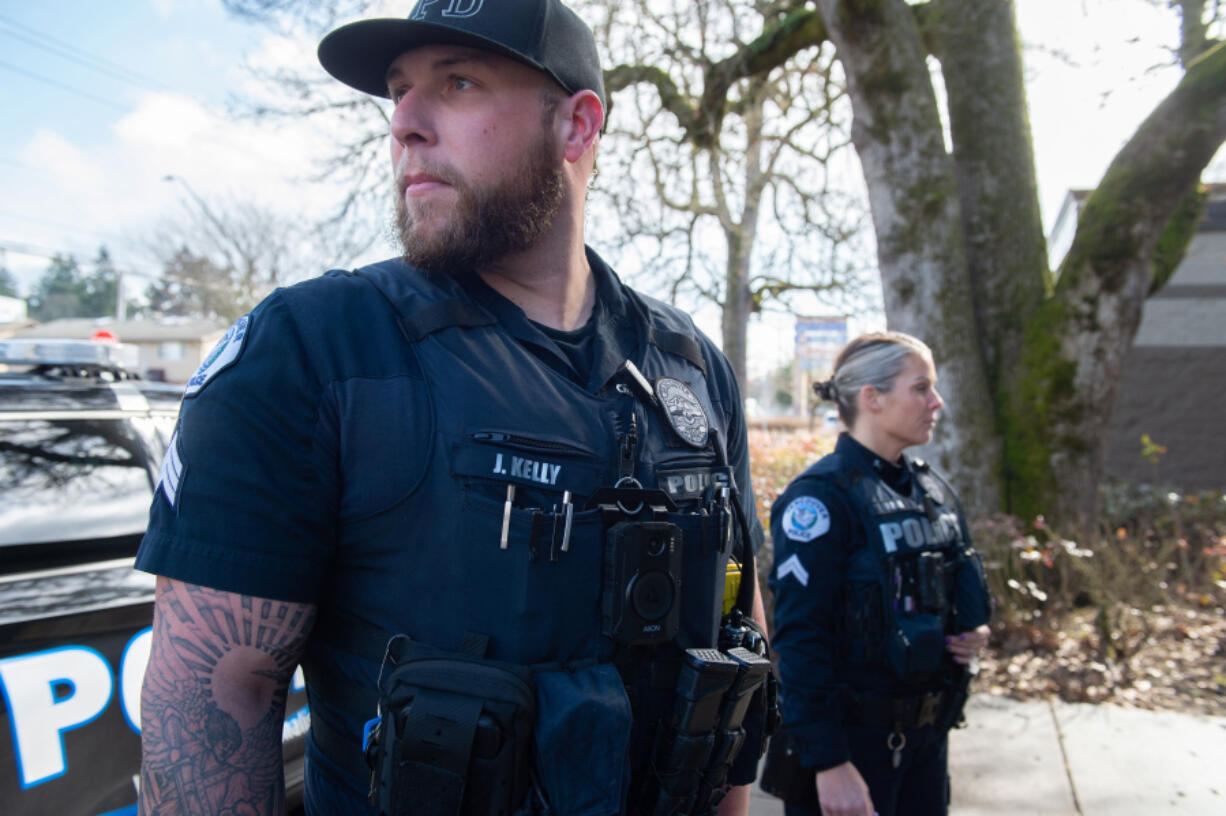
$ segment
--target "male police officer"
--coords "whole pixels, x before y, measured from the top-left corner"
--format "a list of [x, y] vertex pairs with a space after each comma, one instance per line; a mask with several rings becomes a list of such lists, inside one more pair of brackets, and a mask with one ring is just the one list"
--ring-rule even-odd
[[[607, 104], [593, 34], [560, 0], [420, 0], [406, 20], [367, 20], [337, 29], [320, 43], [320, 60], [335, 78], [394, 103], [390, 126], [398, 227], [405, 257], [279, 290], [237, 323], [190, 382], [137, 565], [159, 575], [152, 652], [142, 697], [143, 753], [141, 812], [272, 814], [284, 808], [280, 742], [286, 688], [300, 659], [306, 670], [312, 720], [306, 786], [308, 812], [370, 814], [371, 758], [376, 805], [393, 813], [557, 812], [744, 812], [760, 744], [744, 702], [763, 685], [763, 659], [727, 639], [747, 628], [721, 622], [726, 564], [758, 542], [740, 400], [728, 363], [683, 313], [628, 290], [583, 240], [584, 205]], [[745, 582], [737, 604], [761, 610], [755, 587]], [[380, 694], [382, 720], [362, 737]]]

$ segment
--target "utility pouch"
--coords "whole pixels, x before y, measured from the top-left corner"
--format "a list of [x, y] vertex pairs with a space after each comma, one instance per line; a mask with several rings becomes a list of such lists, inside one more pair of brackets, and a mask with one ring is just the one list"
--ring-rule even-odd
[[924, 612], [940, 615], [945, 611], [947, 604], [947, 595], [944, 554], [940, 552], [931, 551], [918, 554], [915, 563], [915, 588], [919, 609]]
[[[720, 718], [715, 730], [715, 742], [703, 773], [703, 777], [694, 801], [692, 813], [702, 815], [713, 811], [728, 789], [728, 775], [746, 741], [745, 719], [753, 701], [763, 702], [758, 693], [774, 670], [770, 659], [741, 647], [734, 647], [723, 654], [739, 664], [736, 678], [724, 695], [721, 705]], [[751, 749], [755, 753], [754, 764], [761, 755], [759, 744]]]
[[540, 672], [535, 675], [538, 715], [534, 735], [537, 775], [552, 816], [616, 816], [626, 811], [624, 801], [630, 777], [629, 756], [633, 718], [631, 706], [620, 675], [613, 664], [599, 664], [580, 669]]
[[837, 623], [840, 628], [838, 640], [839, 656], [850, 663], [859, 665], [868, 664], [878, 665], [883, 661], [884, 624], [884, 605], [882, 589], [878, 581], [857, 581], [843, 588], [841, 605], [843, 612]]
[[689, 812], [703, 778], [703, 772], [715, 748], [717, 727], [720, 723], [723, 700], [738, 676], [741, 664], [717, 649], [686, 649], [679, 674], [674, 708], [668, 728], [658, 730], [651, 761], [659, 788], [656, 800], [640, 810], [659, 816]]
[[366, 759], [372, 770], [370, 797], [380, 816], [509, 816], [526, 799], [535, 704], [532, 675], [527, 668], [433, 648], [398, 634], [389, 641], [379, 678], [379, 718], [366, 739]]
[[965, 632], [987, 623], [991, 619], [992, 609], [992, 602], [982, 561], [978, 552], [968, 548], [961, 553], [956, 568], [954, 587], [954, 632]]
[[770, 739], [759, 785], [762, 790], [783, 800], [787, 804], [816, 811], [819, 807], [815, 787], [815, 769], [804, 767], [787, 731], [780, 727]]
[[944, 652], [944, 630], [940, 616], [930, 614], [905, 615], [896, 614], [893, 628], [887, 646], [889, 665], [899, 680], [910, 681], [941, 669]]
[[948, 680], [945, 692], [945, 704], [936, 723], [938, 729], [946, 732], [953, 728], [960, 727], [965, 724], [963, 715], [965, 706], [969, 698], [972, 674], [964, 668], [960, 672]]

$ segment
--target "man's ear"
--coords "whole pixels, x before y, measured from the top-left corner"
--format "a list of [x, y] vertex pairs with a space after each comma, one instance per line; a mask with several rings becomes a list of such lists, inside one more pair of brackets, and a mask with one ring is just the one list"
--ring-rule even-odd
[[604, 124], [604, 109], [597, 94], [590, 90], [583, 90], [564, 100], [558, 111], [563, 123], [562, 141], [565, 160], [572, 162], [578, 161], [595, 142]]

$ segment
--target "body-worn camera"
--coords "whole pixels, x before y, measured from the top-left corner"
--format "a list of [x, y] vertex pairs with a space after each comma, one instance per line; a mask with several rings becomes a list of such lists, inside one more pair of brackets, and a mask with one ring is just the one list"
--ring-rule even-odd
[[607, 530], [604, 557], [604, 583], [602, 595], [603, 633], [619, 644], [634, 645], [668, 642], [675, 638], [679, 629], [682, 556], [682, 532], [675, 524], [662, 521], [620, 521]]
[[598, 489], [588, 501], [587, 508], [600, 508], [605, 531], [602, 580], [602, 633], [623, 646], [647, 645], [672, 641], [679, 631], [683, 533], [680, 528], [664, 519], [677, 508], [668, 495], [659, 489], [644, 489], [630, 478], [615, 486]]
[[914, 564], [915, 574], [915, 593], [920, 611], [939, 615], [945, 611], [947, 594], [944, 555], [940, 552], [924, 552], [919, 554]]

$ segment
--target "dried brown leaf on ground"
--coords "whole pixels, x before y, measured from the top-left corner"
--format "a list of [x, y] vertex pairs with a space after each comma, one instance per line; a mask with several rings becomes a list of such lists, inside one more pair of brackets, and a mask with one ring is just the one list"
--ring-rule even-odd
[[1065, 617], [1057, 628], [1015, 623], [995, 623], [991, 645], [980, 661], [980, 670], [973, 687], [975, 691], [1024, 699], [1039, 699], [1051, 696], [1070, 702], [1109, 702], [1138, 708], [1226, 716], [1226, 615], [1221, 607], [1204, 609], [1159, 607], [1150, 610], [1128, 609], [1124, 618], [1132, 620], [1118, 637], [1127, 637], [1132, 645], [1127, 656], [1105, 657], [1093, 610], [1082, 610]]

